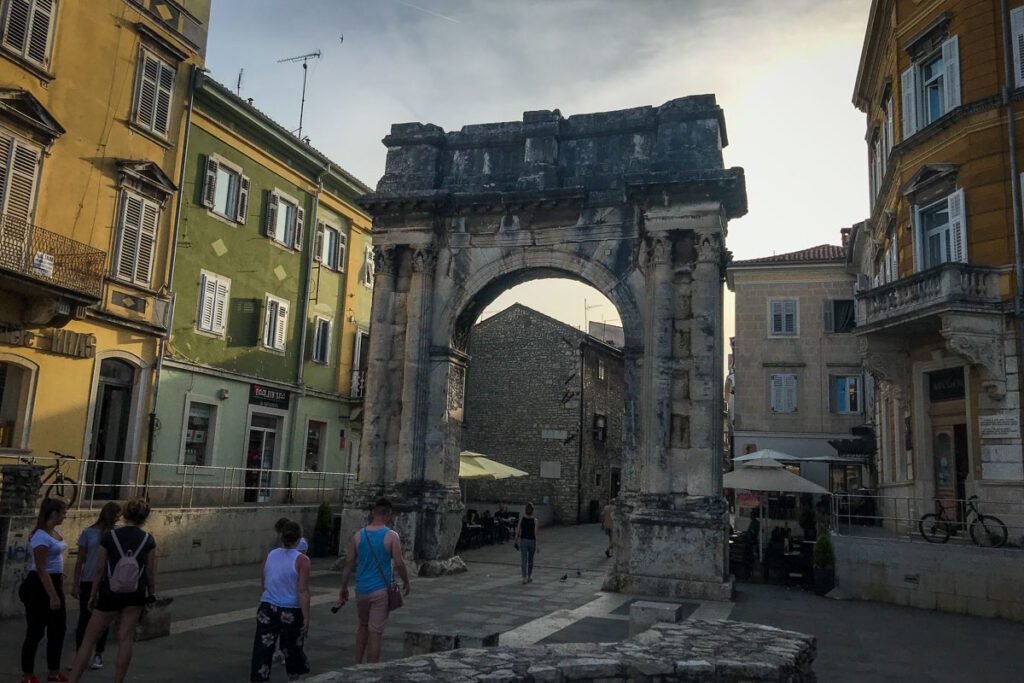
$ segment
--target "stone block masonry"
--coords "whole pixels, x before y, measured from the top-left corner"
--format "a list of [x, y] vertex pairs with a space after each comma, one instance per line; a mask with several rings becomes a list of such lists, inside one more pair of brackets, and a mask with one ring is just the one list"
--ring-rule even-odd
[[813, 683], [816, 679], [813, 668], [817, 648], [814, 636], [764, 626], [731, 621], [688, 621], [680, 624], [658, 624], [638, 636], [617, 644], [579, 644], [461, 650], [409, 658], [381, 664], [353, 667], [311, 678], [310, 683], [390, 683], [440, 681], [451, 683], [494, 681], [510, 682], [617, 681], [714, 681], [718, 683], [747, 683], [757, 681], [784, 683]]

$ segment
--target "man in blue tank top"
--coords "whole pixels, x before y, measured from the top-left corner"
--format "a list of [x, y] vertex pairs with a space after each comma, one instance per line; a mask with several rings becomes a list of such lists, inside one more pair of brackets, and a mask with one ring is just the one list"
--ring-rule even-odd
[[342, 573], [339, 605], [343, 605], [349, 600], [348, 585], [350, 576], [355, 572], [356, 578], [355, 588], [359, 625], [356, 637], [356, 664], [379, 662], [382, 637], [388, 614], [387, 587], [393, 583], [394, 571], [401, 577], [403, 594], [408, 595], [410, 590], [409, 576], [403, 558], [399, 535], [388, 527], [392, 517], [392, 504], [385, 498], [381, 498], [374, 505], [371, 522], [353, 535], [347, 546], [346, 563]]

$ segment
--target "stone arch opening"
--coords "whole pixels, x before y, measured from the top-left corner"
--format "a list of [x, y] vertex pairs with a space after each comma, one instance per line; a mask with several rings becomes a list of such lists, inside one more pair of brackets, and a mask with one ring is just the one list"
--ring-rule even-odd
[[357, 485], [351, 488], [345, 528], [356, 529], [370, 500], [383, 493], [394, 498], [396, 522], [412, 560], [426, 575], [444, 570], [462, 526], [458, 460], [464, 404], [468, 330], [488, 300], [512, 284], [547, 273], [567, 276], [595, 286], [617, 306], [626, 332], [627, 417], [631, 451], [615, 518], [617, 552], [607, 587], [628, 592], [725, 599], [731, 595], [726, 548], [727, 516], [721, 492], [722, 412], [722, 281], [728, 254], [723, 246], [728, 219], [746, 213], [743, 169], [724, 169], [721, 150], [727, 141], [722, 113], [712, 95], [676, 99], [662, 106], [563, 118], [557, 111], [527, 112], [521, 122], [469, 126], [451, 133], [429, 124], [397, 124], [384, 142], [388, 149], [386, 170], [375, 191], [360, 200], [373, 216], [375, 274], [367, 383]]

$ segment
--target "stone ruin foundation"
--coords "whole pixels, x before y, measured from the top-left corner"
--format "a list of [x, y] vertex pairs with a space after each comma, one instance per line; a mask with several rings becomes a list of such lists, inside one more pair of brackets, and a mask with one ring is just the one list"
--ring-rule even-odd
[[625, 403], [622, 482], [615, 518], [616, 553], [607, 588], [640, 594], [727, 600], [733, 591], [727, 565], [727, 513], [722, 491], [722, 281], [728, 258], [725, 241], [728, 220], [747, 212], [743, 169], [723, 167], [722, 148], [728, 143], [723, 114], [712, 94], [674, 99], [661, 106], [565, 117], [556, 110], [525, 112], [522, 121], [466, 126], [450, 133], [428, 123], [395, 124], [384, 142], [388, 150], [385, 172], [374, 192], [360, 199], [372, 216], [375, 271], [368, 368], [357, 484], [349, 490], [342, 533], [355, 532], [375, 498], [387, 494], [396, 505], [396, 525], [410, 558], [423, 575], [446, 572], [461, 530], [462, 505], [458, 478], [468, 341], [471, 327], [485, 307], [507, 288], [538, 277], [568, 277], [593, 285], [616, 305], [625, 330]]

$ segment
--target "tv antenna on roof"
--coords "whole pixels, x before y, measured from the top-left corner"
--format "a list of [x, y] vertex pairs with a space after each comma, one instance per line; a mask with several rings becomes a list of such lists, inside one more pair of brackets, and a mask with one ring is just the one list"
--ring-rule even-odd
[[237, 79], [236, 84], [236, 95], [240, 96], [240, 92], [242, 85], [243, 78], [244, 68], [240, 68]]
[[277, 60], [277, 63], [286, 63], [301, 62], [303, 70], [303, 78], [302, 97], [300, 105], [300, 113], [299, 126], [296, 133], [300, 140], [302, 139], [302, 128], [308, 69], [308, 61], [311, 59], [318, 59], [322, 57], [322, 52], [318, 49], [313, 52], [302, 55]]

